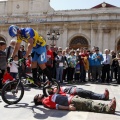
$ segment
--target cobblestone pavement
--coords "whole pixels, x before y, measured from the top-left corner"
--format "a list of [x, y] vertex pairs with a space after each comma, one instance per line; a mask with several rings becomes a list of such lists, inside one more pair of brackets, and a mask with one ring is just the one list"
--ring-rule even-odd
[[[103, 93], [106, 87], [110, 92], [110, 99], [111, 99], [115, 96], [117, 100], [117, 107], [116, 112], [114, 115], [98, 113], [88, 112], [68, 111], [56, 110], [52, 110], [45, 108], [42, 106], [34, 106], [33, 102], [32, 102], [34, 95], [36, 95], [38, 93], [42, 93], [42, 90], [40, 90], [36, 88], [27, 88], [26, 86], [25, 94], [23, 98], [18, 104], [12, 105], [8, 105], [4, 103], [0, 96], [0, 112], [1, 110], [0, 116], [1, 120], [34, 120], [38, 119], [45, 120], [58, 120], [62, 118], [62, 120], [99, 120], [105, 119], [106, 120], [120, 120], [120, 85], [114, 84], [97, 84], [85, 83], [87, 84], [82, 84], [76, 85], [76, 86], [89, 90], [99, 93]], [[104, 103], [108, 103], [111, 101], [100, 101]], [[66, 83], [65, 85], [67, 85]]]

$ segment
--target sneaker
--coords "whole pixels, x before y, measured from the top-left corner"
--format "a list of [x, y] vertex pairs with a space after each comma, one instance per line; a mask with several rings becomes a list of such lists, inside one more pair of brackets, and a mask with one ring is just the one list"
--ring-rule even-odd
[[108, 89], [105, 89], [104, 96], [105, 94], [105, 100], [109, 100], [109, 93]]
[[114, 97], [108, 105], [110, 108], [113, 114], [114, 112], [115, 114], [116, 104], [116, 98]]

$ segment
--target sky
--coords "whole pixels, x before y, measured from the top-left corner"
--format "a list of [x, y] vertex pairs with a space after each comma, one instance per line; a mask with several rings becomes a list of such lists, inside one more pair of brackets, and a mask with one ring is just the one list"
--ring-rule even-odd
[[56, 10], [63, 10], [78, 9], [88, 9], [93, 7], [101, 3], [105, 2], [111, 4], [115, 6], [120, 7], [120, 0], [50, 0], [50, 4], [53, 9]]

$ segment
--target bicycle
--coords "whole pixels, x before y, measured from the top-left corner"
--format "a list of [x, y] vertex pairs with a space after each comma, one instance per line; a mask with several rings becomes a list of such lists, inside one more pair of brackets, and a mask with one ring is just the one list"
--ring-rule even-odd
[[[24, 82], [22, 75], [23, 77], [22, 72], [22, 65], [24, 62], [23, 60], [19, 60], [18, 65], [18, 75], [17, 79], [12, 81], [8, 81], [3, 87], [1, 93], [2, 99], [5, 103], [9, 104], [9, 105], [18, 103], [23, 97], [24, 95], [24, 84], [23, 80]], [[45, 87], [48, 81], [46, 82], [41, 82], [41, 84], [41, 86], [36, 85], [34, 82], [35, 79], [29, 75], [25, 72], [24, 75], [24, 79], [29, 81], [31, 83], [37, 86], [38, 87], [43, 87], [43, 93], [45, 96], [49, 96], [49, 91], [55, 87], [57, 88], [56, 94], [57, 93], [59, 93], [60, 89], [60, 85], [55, 79], [51, 79], [53, 80], [48, 82], [50, 82], [50, 86], [49, 87]], [[39, 80], [42, 81], [41, 75], [38, 72], [38, 76]]]

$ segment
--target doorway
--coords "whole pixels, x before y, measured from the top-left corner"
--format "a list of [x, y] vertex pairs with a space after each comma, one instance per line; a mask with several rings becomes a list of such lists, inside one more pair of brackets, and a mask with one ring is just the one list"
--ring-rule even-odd
[[89, 44], [88, 46], [88, 42], [86, 38], [82, 36], [76, 36], [78, 37], [74, 37], [71, 41], [69, 45], [70, 48], [75, 50], [79, 48], [80, 49], [86, 47], [84, 48], [88, 48]]

